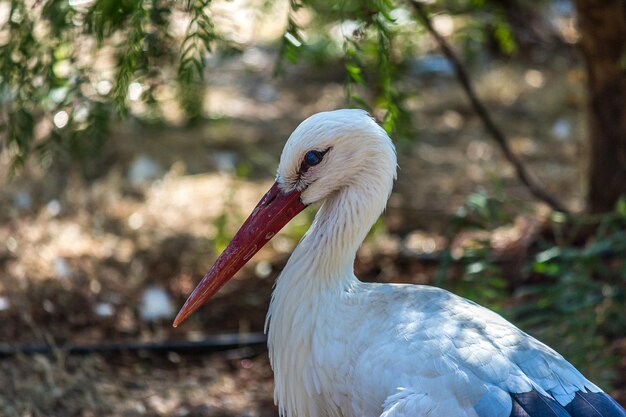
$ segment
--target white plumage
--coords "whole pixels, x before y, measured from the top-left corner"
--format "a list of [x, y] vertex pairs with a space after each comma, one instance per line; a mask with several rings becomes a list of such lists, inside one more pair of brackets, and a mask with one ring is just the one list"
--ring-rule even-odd
[[[266, 324], [271, 364], [275, 373], [275, 399], [283, 417], [447, 417], [626, 416], [624, 410], [595, 386], [555, 351], [521, 331], [498, 315], [472, 302], [437, 288], [426, 286], [361, 283], [353, 274], [353, 265], [357, 250], [370, 228], [384, 208], [396, 175], [396, 157], [393, 145], [386, 133], [365, 112], [358, 110], [340, 110], [315, 115], [304, 121], [289, 138], [280, 160], [277, 183], [283, 195], [297, 194], [304, 205], [324, 201], [313, 224], [292, 255], [276, 283]], [[183, 310], [193, 311], [199, 304], [194, 293]], [[272, 203], [274, 197], [265, 197], [251, 216]], [[308, 165], [307, 153], [313, 150], [323, 158]]]

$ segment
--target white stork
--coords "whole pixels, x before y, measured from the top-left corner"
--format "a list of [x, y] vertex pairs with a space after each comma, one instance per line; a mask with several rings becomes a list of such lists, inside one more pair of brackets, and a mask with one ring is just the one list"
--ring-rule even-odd
[[568, 417], [626, 417], [626, 411], [555, 351], [520, 330], [495, 313], [445, 290], [428, 286], [363, 283], [354, 275], [353, 266], [357, 250], [374, 222], [384, 209], [396, 175], [396, 154], [391, 139], [366, 112], [358, 110], [339, 110], [315, 114], [301, 123], [287, 141], [280, 160], [276, 181], [186, 302], [173, 323], [177, 326], [211, 297], [265, 244], [292, 218], [311, 203], [323, 202], [310, 229], [293, 253], [277, 281], [267, 317], [268, 347], [275, 378], [275, 397], [281, 416], [296, 417]]

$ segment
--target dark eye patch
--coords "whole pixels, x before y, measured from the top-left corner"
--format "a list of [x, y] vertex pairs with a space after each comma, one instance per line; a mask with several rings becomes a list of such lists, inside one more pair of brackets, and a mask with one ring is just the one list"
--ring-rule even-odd
[[322, 162], [323, 158], [327, 152], [333, 148], [328, 148], [323, 151], [315, 150], [311, 150], [306, 153], [300, 167], [299, 172], [299, 176], [306, 172], [310, 167], [317, 165]]

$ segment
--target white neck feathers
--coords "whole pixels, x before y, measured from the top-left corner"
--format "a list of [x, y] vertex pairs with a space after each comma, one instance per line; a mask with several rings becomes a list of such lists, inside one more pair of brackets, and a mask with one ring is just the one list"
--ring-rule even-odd
[[344, 294], [359, 283], [353, 272], [353, 266], [357, 250], [371, 227], [385, 207], [395, 176], [395, 155], [392, 147], [391, 158], [382, 158], [379, 164], [372, 164], [362, 171], [356, 181], [330, 195], [319, 210], [311, 227], [292, 255], [277, 281], [266, 322], [270, 360], [275, 373], [275, 400], [279, 404], [281, 415], [305, 417], [318, 415], [315, 398], [320, 395], [323, 385], [323, 375], [318, 374], [311, 349], [315, 342], [314, 337], [320, 337], [317, 324], [333, 313]]

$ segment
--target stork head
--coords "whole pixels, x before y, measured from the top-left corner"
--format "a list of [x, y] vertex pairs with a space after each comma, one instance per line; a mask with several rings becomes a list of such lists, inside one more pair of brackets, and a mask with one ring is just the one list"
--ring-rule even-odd
[[280, 160], [277, 177], [277, 182], [283, 192], [300, 191], [302, 202], [306, 205], [323, 200], [332, 193], [342, 188], [372, 181], [387, 181], [390, 187], [395, 176], [396, 160], [394, 147], [389, 137], [366, 111], [355, 109], [345, 109], [318, 113], [303, 121], [290, 136], [283, 150]]
[[[192, 293], [174, 321], [174, 326], [178, 325], [209, 299], [262, 247], [285, 225], [308, 205], [321, 200], [346, 187], [361, 186], [389, 193], [395, 176], [396, 160], [394, 146], [386, 133], [365, 111], [344, 109], [316, 114], [303, 121], [290, 136], [283, 150], [281, 157], [276, 181], [258, 204], [227, 247]], [[382, 195], [380, 200], [385, 204], [387, 195]]]

